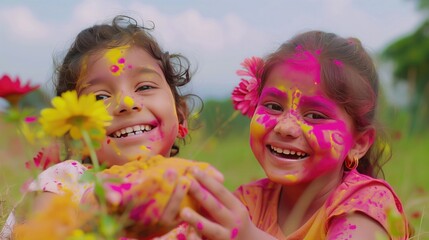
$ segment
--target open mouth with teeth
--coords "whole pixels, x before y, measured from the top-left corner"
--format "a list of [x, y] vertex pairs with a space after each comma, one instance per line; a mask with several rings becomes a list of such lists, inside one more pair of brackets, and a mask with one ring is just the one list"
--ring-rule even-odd
[[116, 138], [124, 138], [130, 136], [139, 135], [145, 133], [143, 132], [148, 132], [152, 130], [155, 127], [151, 125], [135, 125], [137, 126], [128, 127], [118, 130], [113, 133], [109, 135], [109, 137]]
[[310, 155], [307, 155], [309, 154], [303, 152], [286, 149], [284, 149], [272, 146], [273, 145], [271, 145], [266, 146], [270, 149], [271, 153], [282, 158], [284, 158], [298, 160], [305, 158]]

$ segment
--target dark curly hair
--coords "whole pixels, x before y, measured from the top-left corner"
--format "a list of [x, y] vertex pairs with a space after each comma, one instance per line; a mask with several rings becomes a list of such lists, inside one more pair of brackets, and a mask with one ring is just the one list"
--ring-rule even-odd
[[[274, 67], [285, 60], [292, 57], [298, 51], [306, 50], [310, 52], [319, 60], [321, 67], [321, 79], [324, 90], [328, 97], [332, 99], [345, 109], [354, 121], [354, 125], [359, 133], [373, 126], [376, 130], [376, 138], [374, 143], [363, 157], [359, 161], [357, 169], [360, 173], [375, 177], [380, 173], [384, 177], [381, 166], [390, 159], [391, 155], [386, 139], [386, 135], [382, 130], [376, 119], [376, 113], [379, 85], [379, 78], [373, 61], [358, 39], [354, 38], [343, 38], [336, 35], [336, 34], [319, 31], [310, 31], [298, 35], [283, 44], [273, 53], [267, 56], [261, 78], [262, 82], [259, 91], [264, 84], [268, 75]], [[338, 61], [345, 65], [343, 67], [338, 67]]]
[[[188, 116], [190, 112], [186, 101], [191, 97], [197, 97], [192, 94], [182, 95], [179, 88], [188, 84], [191, 80], [190, 63], [188, 59], [180, 54], [171, 54], [164, 52], [155, 39], [149, 32], [154, 29], [154, 25], [151, 27], [146, 27], [138, 24], [136, 20], [130, 17], [122, 15], [114, 17], [110, 24], [95, 25], [85, 29], [80, 32], [75, 39], [68, 50], [63, 60], [56, 69], [55, 87], [57, 97], [69, 90], [75, 90], [82, 70], [82, 64], [86, 56], [104, 49], [110, 49], [127, 45], [140, 47], [149, 53], [154, 59], [158, 60], [161, 68], [174, 97], [178, 116], [180, 122], [184, 121]], [[173, 156], [177, 154], [179, 149], [177, 145], [174, 144], [171, 155]]]

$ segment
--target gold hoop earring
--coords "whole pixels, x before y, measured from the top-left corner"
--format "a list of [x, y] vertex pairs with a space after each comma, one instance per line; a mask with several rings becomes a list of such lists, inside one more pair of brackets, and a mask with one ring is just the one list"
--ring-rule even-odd
[[354, 156], [353, 159], [347, 158], [345, 162], [345, 167], [350, 170], [356, 169], [359, 163], [359, 158], [356, 156]]

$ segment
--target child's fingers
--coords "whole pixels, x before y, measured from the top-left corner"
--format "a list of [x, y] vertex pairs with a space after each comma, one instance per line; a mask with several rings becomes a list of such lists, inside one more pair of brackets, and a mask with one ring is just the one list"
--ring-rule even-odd
[[178, 179], [172, 194], [160, 219], [160, 223], [168, 224], [169, 225], [175, 225], [179, 223], [179, 217], [180, 205], [183, 199], [187, 193], [189, 189], [191, 183], [190, 179], [184, 176], [182, 176], [178, 178]]
[[184, 208], [181, 212], [180, 214], [181, 218], [194, 228], [195, 230], [204, 236], [204, 239], [216, 240], [217, 239], [229, 239], [229, 230], [203, 217], [193, 210], [189, 208]]
[[222, 173], [214, 167], [212, 166], [211, 166], [206, 170], [203, 172], [207, 172], [211, 174], [218, 182], [223, 183], [224, 181], [224, 177]]
[[205, 240], [205, 238], [202, 238], [199, 234], [195, 232], [192, 232], [187, 235], [187, 240]]
[[220, 182], [217, 181], [213, 178], [209, 176], [204, 172], [196, 168], [192, 168], [192, 172], [196, 180], [200, 183], [219, 201], [223, 205], [229, 209], [236, 209], [234, 208], [241, 206], [237, 204], [238, 199]]
[[[233, 224], [233, 219], [232, 212], [226, 207], [214, 196], [197, 182], [198, 181], [193, 181], [189, 190], [190, 195], [200, 204], [202, 208], [203, 208], [209, 213], [210, 217], [220, 224], [227, 226]], [[212, 180], [216, 182], [218, 181]]]

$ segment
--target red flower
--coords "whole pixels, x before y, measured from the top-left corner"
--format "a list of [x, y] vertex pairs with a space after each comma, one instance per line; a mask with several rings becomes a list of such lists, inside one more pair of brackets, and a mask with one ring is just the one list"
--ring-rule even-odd
[[4, 98], [9, 101], [11, 105], [15, 105], [19, 100], [22, 96], [32, 91], [37, 89], [39, 87], [38, 85], [34, 86], [30, 86], [30, 83], [21, 86], [21, 82], [18, 76], [15, 80], [13, 80], [6, 74], [1, 77], [0, 82], [0, 97]]
[[257, 57], [252, 57], [244, 60], [245, 61], [241, 64], [246, 70], [238, 70], [236, 75], [248, 77], [250, 78], [246, 79], [241, 77], [241, 81], [237, 87], [235, 87], [232, 93], [232, 98], [234, 109], [239, 110], [242, 114], [251, 118], [255, 110], [258, 100], [258, 91], [261, 80], [260, 79], [264, 63], [262, 59]]

